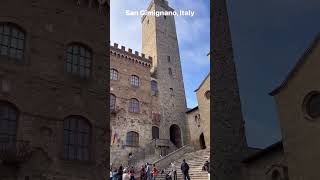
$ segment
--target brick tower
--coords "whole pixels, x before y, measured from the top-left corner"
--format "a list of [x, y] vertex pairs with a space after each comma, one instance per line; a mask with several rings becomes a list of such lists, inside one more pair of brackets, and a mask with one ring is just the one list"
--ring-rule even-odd
[[241, 109], [241, 105], [238, 87], [236, 69], [233, 57], [233, 52], [231, 36], [229, 25], [226, 0], [213, 0], [211, 4], [211, 37], [213, 40], [211, 46], [211, 61], [213, 65], [211, 80], [213, 85], [212, 92], [212, 107], [211, 112], [212, 122], [211, 145], [213, 145], [213, 150], [214, 154], [211, 157], [211, 169], [213, 169], [212, 175], [214, 179], [225, 180], [230, 180], [241, 179], [241, 160], [243, 157], [243, 153], [247, 146]]
[[[149, 15], [142, 17], [142, 47], [143, 53], [152, 57], [153, 59], [153, 66], [151, 70], [152, 76], [157, 80], [159, 92], [158, 94], [159, 98], [161, 118], [160, 125], [160, 139], [169, 139], [178, 147], [180, 147], [187, 143], [188, 140], [186, 130], [186, 117], [185, 113], [186, 109], [186, 103], [184, 87], [181, 66], [177, 36], [174, 16], [165, 16], [163, 15], [158, 17]], [[164, 0], [152, 0], [148, 7], [147, 11], [174, 11], [168, 4], [168, 1]]]

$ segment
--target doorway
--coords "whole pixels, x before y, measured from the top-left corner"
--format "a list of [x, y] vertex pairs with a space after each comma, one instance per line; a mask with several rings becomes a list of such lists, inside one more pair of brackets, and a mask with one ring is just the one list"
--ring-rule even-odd
[[179, 126], [175, 124], [174, 124], [170, 126], [170, 140], [176, 147], [180, 148], [182, 146], [181, 133]]
[[201, 150], [202, 149], [206, 149], [205, 140], [204, 135], [202, 132], [199, 139], [200, 145]]

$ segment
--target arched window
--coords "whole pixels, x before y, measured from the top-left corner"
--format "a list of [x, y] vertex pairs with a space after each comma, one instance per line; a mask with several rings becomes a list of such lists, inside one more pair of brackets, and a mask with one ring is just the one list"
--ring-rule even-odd
[[320, 93], [318, 92], [312, 92], [308, 94], [305, 99], [305, 107], [304, 107], [307, 114], [310, 118], [315, 119], [319, 118], [320, 116]]
[[64, 120], [64, 158], [68, 160], [89, 160], [90, 156], [90, 146], [91, 128], [89, 122], [88, 124], [88, 120], [78, 116], [72, 116]]
[[114, 94], [110, 94], [110, 110], [113, 111], [115, 110], [116, 104], [116, 96]]
[[139, 102], [138, 100], [133, 98], [134, 99], [130, 99], [129, 104], [129, 112], [139, 113], [138, 112], [140, 111]]
[[18, 110], [12, 105], [8, 103], [2, 102], [0, 102], [0, 146], [4, 145], [3, 146], [5, 147], [9, 145], [10, 144], [14, 145], [14, 144], [16, 141], [17, 121], [18, 119]]
[[68, 73], [72, 73], [73, 74], [78, 75], [82, 78], [87, 78], [90, 76], [91, 70], [92, 57], [92, 53], [90, 49], [82, 45], [78, 44], [73, 44], [68, 46], [67, 51], [66, 69]]
[[135, 75], [132, 75], [131, 77], [130, 84], [135, 87], [139, 87], [140, 83], [139, 77]]
[[139, 134], [137, 132], [131, 131], [127, 133], [126, 144], [126, 145], [131, 146], [139, 146]]
[[155, 95], [158, 91], [158, 86], [156, 81], [154, 80], [151, 81], [151, 86], [152, 94]]
[[172, 75], [172, 69], [170, 68], [168, 68], [168, 72], [171, 77]]
[[13, 24], [9, 24], [5, 23], [7, 24], [0, 24], [0, 55], [8, 56], [15, 59], [22, 60], [24, 56], [25, 37], [25, 33], [19, 28]]
[[110, 80], [118, 80], [118, 71], [115, 69], [110, 69]]
[[152, 139], [159, 139], [159, 128], [155, 126], [152, 126]]
[[208, 99], [209, 101], [210, 97], [210, 90], [209, 90], [205, 92], [205, 96], [207, 100]]

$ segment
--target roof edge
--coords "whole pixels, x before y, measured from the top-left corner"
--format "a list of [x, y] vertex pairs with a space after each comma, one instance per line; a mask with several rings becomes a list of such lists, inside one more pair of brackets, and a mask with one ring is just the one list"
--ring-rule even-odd
[[269, 153], [275, 150], [282, 149], [283, 149], [283, 144], [282, 140], [280, 141], [279, 141], [263, 149], [262, 150], [257, 152], [252, 155], [250, 155], [244, 159], [243, 158], [242, 163], [248, 163], [254, 160], [258, 159], [264, 155]]
[[204, 83], [206, 79], [210, 76], [210, 71], [207, 75], [202, 81], [196, 90], [193, 91], [196, 92], [197, 92]]
[[198, 109], [200, 107], [197, 106], [193, 108], [186, 111], [186, 113], [189, 113]]
[[293, 78], [294, 74], [298, 71], [299, 67], [304, 64], [305, 60], [311, 53], [316, 46], [320, 40], [320, 33], [318, 33], [306, 50], [305, 50], [303, 54], [299, 59], [297, 63], [296, 63], [294, 67], [289, 73], [285, 79], [283, 80], [281, 84], [269, 93], [270, 96], [273, 96], [277, 94], [287, 85], [289, 80]]

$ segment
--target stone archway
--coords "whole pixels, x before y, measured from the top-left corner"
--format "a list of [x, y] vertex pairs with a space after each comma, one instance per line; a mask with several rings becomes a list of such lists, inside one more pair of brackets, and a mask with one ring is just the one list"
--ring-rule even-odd
[[200, 146], [201, 149], [206, 149], [205, 140], [204, 135], [202, 132], [199, 138]]
[[182, 146], [181, 131], [178, 125], [174, 124], [170, 126], [170, 140], [176, 147], [180, 148]]

